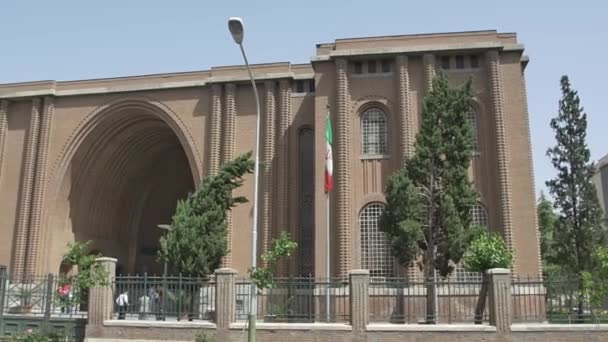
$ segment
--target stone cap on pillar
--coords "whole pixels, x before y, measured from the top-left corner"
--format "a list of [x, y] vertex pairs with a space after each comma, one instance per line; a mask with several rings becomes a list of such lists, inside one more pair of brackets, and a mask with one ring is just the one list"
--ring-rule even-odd
[[487, 274], [494, 274], [498, 275], [509, 274], [511, 273], [510, 269], [504, 268], [494, 268], [486, 271]]
[[116, 258], [108, 257], [100, 257], [95, 259], [96, 262], [102, 262], [113, 263], [117, 263], [117, 259]]
[[238, 273], [235, 269], [229, 268], [220, 268], [215, 270], [215, 274], [236, 274]]
[[350, 270], [349, 273], [351, 275], [368, 275], [370, 274], [369, 270], [365, 269], [352, 269], [354, 270]]

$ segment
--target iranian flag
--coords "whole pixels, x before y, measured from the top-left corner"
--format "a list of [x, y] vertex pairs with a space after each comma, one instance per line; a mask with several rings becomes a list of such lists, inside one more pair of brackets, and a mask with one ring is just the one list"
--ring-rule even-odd
[[325, 168], [325, 192], [328, 193], [333, 189], [333, 166], [332, 143], [333, 140], [332, 135], [332, 131], [330, 114], [328, 110], [326, 120], [326, 130], [325, 135], [326, 145]]

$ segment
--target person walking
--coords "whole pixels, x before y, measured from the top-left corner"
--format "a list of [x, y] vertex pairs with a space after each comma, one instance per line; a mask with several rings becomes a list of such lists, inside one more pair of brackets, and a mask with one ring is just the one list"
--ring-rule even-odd
[[124, 320], [126, 315], [127, 308], [129, 304], [128, 291], [125, 291], [119, 295], [116, 300], [116, 304], [118, 305], [119, 310], [119, 314], [118, 319], [120, 320]]

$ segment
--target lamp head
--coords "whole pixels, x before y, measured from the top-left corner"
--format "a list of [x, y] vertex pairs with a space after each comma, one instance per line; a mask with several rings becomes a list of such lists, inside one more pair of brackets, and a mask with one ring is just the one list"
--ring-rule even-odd
[[228, 21], [228, 26], [233, 39], [238, 45], [242, 44], [244, 36], [244, 25], [242, 19], [238, 17], [231, 17]]

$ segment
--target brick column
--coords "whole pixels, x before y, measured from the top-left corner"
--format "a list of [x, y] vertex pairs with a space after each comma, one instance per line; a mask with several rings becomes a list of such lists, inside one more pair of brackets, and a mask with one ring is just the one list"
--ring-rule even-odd
[[[278, 233], [285, 231], [289, 232], [295, 237], [289, 226], [289, 137], [290, 139], [289, 129], [292, 115], [291, 110], [291, 84], [290, 80], [281, 80], [279, 84], [280, 92], [280, 97], [279, 101], [280, 105], [279, 111], [278, 130], [277, 135], [279, 140], [278, 143], [277, 160], [278, 158], [277, 169], [278, 174], [277, 181], [277, 211], [276, 216], [277, 218], [276, 225]], [[283, 276], [288, 276], [288, 261], [282, 261], [279, 265], [278, 275]]]
[[413, 154], [413, 148], [415, 129], [414, 124], [414, 120], [409, 96], [410, 86], [409, 69], [408, 56], [404, 55], [400, 55], [396, 57], [396, 61], [398, 77], [398, 87], [401, 133], [401, 149], [402, 165], [405, 165], [406, 160]]
[[100, 286], [92, 287], [89, 292], [89, 299], [88, 324], [94, 326], [102, 326], [104, 321], [112, 318], [114, 304], [113, 287], [112, 283], [115, 277], [117, 259], [106, 257], [96, 258], [96, 262], [100, 263], [107, 273], [107, 278], [108, 286]]
[[210, 126], [209, 133], [209, 146], [208, 175], [215, 175], [219, 168], [220, 163], [221, 127], [221, 106], [222, 84], [213, 84], [212, 86]]
[[364, 270], [360, 269], [358, 270], [351, 270], [349, 274], [350, 278], [350, 300], [351, 320], [351, 324], [353, 332], [361, 332], [366, 331], [369, 315], [368, 309], [369, 285], [369, 270]]
[[423, 56], [423, 60], [425, 75], [425, 80], [426, 90], [427, 92], [431, 90], [433, 80], [436, 74], [435, 67], [436, 62], [435, 61], [435, 56], [432, 54], [426, 54]]
[[36, 159], [40, 126], [40, 98], [33, 98], [31, 105], [31, 116], [27, 135], [24, 164], [20, 187], [15, 242], [13, 249], [13, 260], [11, 270], [12, 274], [16, 277], [20, 277], [25, 273], [28, 239], [28, 233], [30, 221], [32, 195], [34, 184], [34, 175], [36, 167]]
[[3, 98], [0, 102], [0, 184], [1, 184], [3, 172], [3, 165], [5, 149], [5, 145], [8, 127], [7, 121], [9, 101]]
[[40, 261], [41, 237], [42, 214], [44, 210], [43, 206], [45, 197], [47, 178], [47, 163], [50, 137], [51, 133], [54, 114], [54, 97], [44, 97], [43, 109], [35, 170], [35, 174], [31, 208], [31, 217], [29, 227], [28, 246], [27, 248], [28, 254], [25, 266], [25, 273], [29, 275], [38, 274]]
[[[223, 144], [223, 157], [222, 155], [223, 164], [235, 158], [236, 130], [236, 84], [226, 84], [224, 88], [225, 92], [225, 108], [224, 127], [222, 135], [224, 139]], [[232, 233], [233, 227], [232, 212], [230, 209], [226, 214], [226, 233], [227, 245], [230, 251], [224, 258], [222, 263], [223, 267], [231, 267], [232, 245]]]
[[495, 326], [498, 333], [507, 333], [511, 331], [512, 313], [512, 302], [511, 291], [510, 270], [508, 269], [496, 268], [487, 271], [489, 284], [489, 289], [488, 293], [489, 301], [489, 313], [490, 325]]
[[235, 309], [236, 311], [235, 302], [235, 280], [237, 272], [236, 270], [228, 268], [222, 268], [215, 271], [216, 279], [216, 297], [215, 295], [216, 324], [218, 330], [227, 330], [230, 328], [230, 324], [235, 321]]
[[335, 178], [337, 181], [337, 205], [338, 209], [337, 216], [339, 252], [339, 272], [338, 276], [345, 277], [351, 268], [352, 253], [353, 253], [351, 233], [352, 215], [351, 192], [351, 155], [352, 143], [349, 104], [348, 65], [347, 59], [336, 59], [337, 109], [337, 122], [336, 133], [337, 153], [333, 153], [337, 158], [337, 174]]
[[[505, 115], [504, 111], [500, 65], [500, 59], [498, 51], [488, 51], [487, 56], [489, 80], [495, 121], [495, 129], [497, 149], [498, 170], [500, 195], [500, 204], [503, 233], [506, 243], [510, 250], [514, 251], [513, 234], [511, 196], [511, 190], [509, 168], [509, 155], [505, 124]], [[515, 275], [515, 261], [511, 269]]]
[[[262, 197], [262, 213], [261, 217], [262, 237], [262, 253], [269, 250], [272, 237], [273, 217], [273, 166], [275, 154], [275, 119], [276, 109], [275, 86], [275, 81], [265, 81], [265, 105], [264, 128], [264, 143], [262, 171], [263, 178]], [[264, 265], [267, 264], [262, 261]]]

